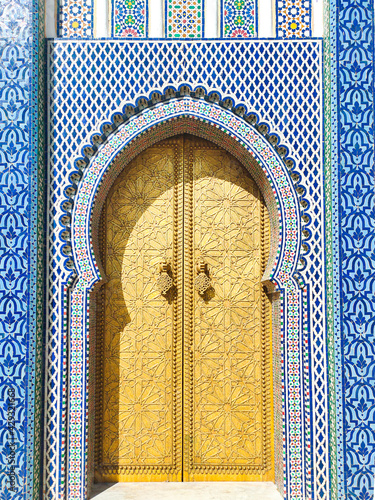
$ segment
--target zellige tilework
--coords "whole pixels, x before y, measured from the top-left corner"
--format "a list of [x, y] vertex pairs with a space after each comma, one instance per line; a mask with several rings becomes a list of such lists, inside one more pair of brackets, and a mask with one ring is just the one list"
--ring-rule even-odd
[[165, 0], [165, 21], [166, 37], [183, 39], [188, 38], [202, 38], [204, 35], [203, 25], [204, 13], [204, 0]]
[[221, 0], [221, 15], [222, 25], [221, 29], [223, 37], [234, 38], [249, 38], [257, 35], [257, 0]]
[[[296, 264], [298, 243], [300, 231], [298, 201], [285, 165], [277, 158], [270, 145], [253, 129], [230, 112], [203, 101], [194, 101], [189, 98], [162, 103], [125, 124], [100, 150], [97, 157], [87, 169], [78, 190], [72, 221], [73, 258], [77, 263], [78, 282], [72, 294], [71, 311], [70, 352], [75, 361], [72, 369], [70, 381], [70, 404], [72, 408], [69, 431], [68, 494], [70, 499], [81, 498], [83, 485], [82, 476], [86, 472], [81, 468], [86, 452], [85, 444], [82, 440], [82, 435], [88, 435], [85, 423], [86, 407], [87, 403], [82, 395], [86, 394], [85, 373], [87, 369], [84, 353], [88, 338], [86, 312], [89, 306], [88, 299], [90, 289], [99, 278], [98, 269], [91, 251], [92, 245], [86, 229], [97, 217], [92, 214], [93, 203], [100, 195], [97, 187], [101, 177], [106, 174], [106, 182], [111, 178], [107, 172], [117, 154], [127, 147], [126, 159], [134, 156], [131, 141], [148, 128], [152, 130], [156, 124], [179, 117], [190, 116], [215, 125], [212, 129], [216, 132], [220, 128], [227, 134], [238, 137], [245, 148], [252, 153], [262, 167], [278, 203], [279, 208], [274, 214], [277, 220], [271, 221], [271, 226], [278, 228], [283, 226], [290, 229], [285, 235], [280, 235], [279, 243], [274, 240], [277, 246], [271, 249], [271, 255], [277, 256], [273, 267], [266, 270], [269, 280], [273, 281], [285, 290], [287, 314], [284, 319], [285, 329], [290, 346], [286, 356], [286, 365], [289, 369], [283, 373], [291, 392], [286, 396], [290, 404], [286, 426], [289, 430], [286, 439], [294, 444], [291, 459], [289, 486], [291, 497], [302, 498], [302, 461], [304, 437], [299, 416], [304, 410], [303, 396], [298, 388], [301, 382], [297, 380], [295, 375], [300, 372], [298, 354], [301, 350], [300, 329], [302, 310], [301, 292], [292, 277], [293, 270]], [[252, 167], [252, 174], [256, 180], [261, 175]], [[219, 134], [214, 142], [223, 144]], [[143, 137], [139, 144], [144, 147], [145, 141]], [[234, 151], [239, 147], [234, 140]], [[118, 177], [115, 171], [112, 178]], [[266, 182], [258, 181], [259, 186]], [[158, 139], [164, 138], [162, 132]]]
[[339, 199], [339, 186], [336, 180], [338, 176], [337, 153], [338, 149], [337, 130], [337, 95], [336, 60], [330, 55], [336, 51], [336, 8], [333, 1], [325, 13], [325, 32], [329, 35], [324, 41], [325, 76], [324, 80], [325, 92], [324, 114], [325, 128], [325, 199], [326, 221], [326, 265], [327, 287], [327, 334], [329, 358], [330, 438], [331, 484], [331, 496], [332, 500], [344, 497], [344, 459], [343, 436], [342, 349], [340, 316], [341, 312], [340, 287], [340, 271], [338, 263], [339, 231], [338, 211]]
[[[232, 102], [242, 103], [238, 110], [240, 114], [255, 113], [260, 123], [268, 124], [265, 130], [276, 131], [281, 141], [295, 160], [295, 167], [304, 179], [308, 202], [301, 198], [305, 241], [297, 274], [293, 278], [304, 288], [291, 293], [283, 292], [280, 312], [290, 307], [308, 311], [306, 327], [301, 329], [297, 320], [289, 326], [287, 337], [284, 331], [285, 321], [280, 322], [280, 334], [286, 346], [303, 345], [304, 369], [295, 360], [299, 357], [291, 350], [281, 355], [282, 364], [292, 374], [298, 372], [308, 390], [300, 391], [298, 385], [293, 385], [295, 406], [286, 408], [288, 419], [298, 431], [295, 440], [290, 433], [285, 442], [286, 465], [291, 463], [293, 468], [281, 468], [284, 476], [279, 482], [291, 498], [302, 498], [303, 491], [314, 492], [318, 498], [326, 498], [328, 491], [327, 369], [324, 315], [323, 232], [322, 139], [320, 133], [322, 105], [321, 43], [317, 41], [274, 41], [244, 42], [134, 42], [56, 42], [51, 45], [51, 97], [53, 104], [51, 120], [54, 136], [50, 143], [51, 174], [50, 183], [51, 231], [49, 237], [50, 299], [52, 307], [48, 322], [48, 355], [52, 357], [57, 345], [61, 351], [51, 369], [48, 381], [51, 398], [60, 388], [57, 377], [63, 382], [74, 374], [65, 372], [64, 353], [67, 348], [67, 331], [59, 311], [66, 311], [66, 290], [58, 283], [68, 283], [72, 275], [71, 244], [59, 234], [65, 234], [61, 221], [67, 220], [70, 203], [65, 194], [70, 184], [69, 175], [77, 170], [76, 161], [85, 163], [96, 147], [89, 137], [114, 127], [112, 117], [117, 113], [116, 124], [132, 115], [131, 102], [140, 110], [158, 96], [178, 96], [179, 88], [171, 89], [177, 80], [193, 91], [200, 86], [207, 98], [227, 106]], [[59, 495], [64, 489], [59, 474], [65, 474], [63, 467], [66, 449], [59, 430], [66, 425], [66, 404], [62, 398], [57, 397], [61, 404], [46, 406], [50, 435], [46, 443], [46, 454], [54, 458], [46, 471], [46, 483], [52, 495]], [[86, 94], [92, 103], [90, 117], [83, 126], [78, 117], [86, 101], [72, 100], [58, 92], [62, 82], [72, 86], [72, 91]], [[75, 356], [84, 371], [78, 367], [75, 394], [81, 393], [84, 402], [86, 397], [84, 386], [85, 358]], [[69, 483], [75, 492], [82, 491], [82, 468], [77, 477], [72, 468], [69, 472]], [[272, 107], [262, 96], [271, 74], [273, 81]], [[146, 120], [151, 116], [146, 110], [138, 118], [145, 121], [145, 132], [155, 122]], [[312, 61], [306, 73], [299, 71], [308, 57]], [[80, 330], [77, 346], [86, 341], [85, 330]], [[68, 138], [58, 131], [65, 130], [69, 122], [69, 130], [76, 130]], [[304, 425], [300, 422], [301, 414], [297, 405], [303, 405]], [[76, 304], [85, 303], [86, 291]], [[89, 60], [94, 72], [85, 71]], [[165, 106], [156, 106], [155, 112], [161, 113]], [[147, 141], [139, 139], [137, 143], [147, 147]], [[264, 57], [273, 70], [264, 67]], [[69, 69], [63, 73], [60, 60]], [[85, 426], [79, 411], [75, 416]], [[75, 455], [74, 448], [70, 448], [72, 460]], [[285, 99], [285, 91], [294, 98]], [[310, 276], [314, 276], [313, 284], [309, 284]], [[314, 467], [313, 484], [311, 472], [313, 463]], [[218, 107], [218, 116], [224, 116]], [[68, 112], [72, 105], [75, 113]], [[302, 473], [301, 459], [305, 465]], [[77, 156], [70, 153], [77, 150]]]
[[133, 38], [145, 38], [147, 35], [147, 10], [148, 4], [147, 0], [113, 0], [112, 7], [112, 34], [114, 37]]
[[276, 0], [276, 36], [282, 38], [307, 38], [312, 36], [312, 0]]
[[375, 430], [375, 308], [375, 272], [375, 236], [374, 223], [375, 211], [374, 156], [375, 118], [374, 85], [374, 3], [368, 0], [353, 2], [346, 0], [337, 2], [337, 38], [333, 61], [339, 61], [337, 79], [337, 94], [332, 97], [337, 104], [337, 131], [340, 148], [337, 152], [339, 169], [332, 183], [339, 184], [338, 209], [334, 215], [334, 222], [338, 224], [340, 233], [339, 248], [333, 248], [339, 259], [340, 281], [336, 285], [335, 293], [341, 298], [341, 321], [343, 354], [343, 385], [340, 387], [341, 375], [337, 380], [339, 391], [343, 386], [344, 392], [343, 399], [344, 429], [338, 428], [344, 440], [345, 458], [345, 497], [351, 500], [359, 498], [372, 498], [374, 489], [375, 461], [375, 443], [373, 438]]
[[[270, 43], [264, 56], [264, 42], [251, 46], [199, 43], [194, 47], [169, 46], [158, 42], [142, 48], [140, 57], [133, 50], [92, 42], [52, 44], [51, 118], [54, 129], [50, 145], [50, 189], [47, 210], [49, 283], [46, 312], [48, 331], [46, 357], [47, 372], [45, 412], [49, 423], [45, 441], [46, 462], [45, 477], [46, 498], [61, 498], [64, 494], [67, 417], [66, 396], [67, 378], [75, 374], [67, 371], [67, 318], [54, 316], [56, 311], [67, 313], [68, 297], [75, 278], [70, 245], [64, 232], [69, 225], [69, 205], [64, 190], [71, 185], [69, 175], [77, 172], [74, 160], [91, 141], [92, 133], [102, 134], [101, 124], [109, 126], [114, 114], [143, 95], [150, 96], [154, 89], [162, 94], [167, 87], [187, 83], [193, 89], [199, 86], [242, 104], [279, 135], [295, 159], [307, 193], [308, 206], [301, 210], [302, 220], [314, 214], [303, 230], [309, 235], [303, 247], [300, 295], [280, 293], [277, 308], [296, 307], [309, 311], [303, 322], [304, 389], [297, 388], [296, 401], [310, 399], [310, 409], [305, 406], [303, 441], [284, 442], [284, 453], [297, 462], [297, 471], [277, 467], [277, 483], [293, 499], [299, 494], [298, 455], [303, 448], [305, 468], [303, 482], [305, 498], [328, 498], [327, 387], [326, 345], [330, 351], [330, 373], [332, 498], [372, 499], [374, 480], [374, 380], [372, 374], [375, 357], [373, 350], [373, 223], [374, 97], [373, 89], [374, 49], [373, 45], [374, 19], [373, 4], [366, 0], [358, 2], [326, 0], [330, 37], [326, 42], [326, 168], [326, 241], [322, 237], [321, 104], [318, 88], [320, 65], [318, 42]], [[12, 459], [0, 464], [0, 498], [30, 499], [39, 497], [40, 395], [43, 351], [41, 342], [43, 299], [43, 158], [43, 4], [2, 0], [0, 87], [3, 120], [0, 132], [0, 165], [2, 208], [2, 258], [0, 299], [4, 305], [0, 317], [4, 332], [0, 338], [0, 389], [2, 393], [0, 429], [4, 438], [0, 445], [1, 456]], [[62, 1], [59, 8], [58, 35], [68, 38], [91, 38], [93, 34], [93, 3], [84, 0]], [[280, 38], [305, 38], [311, 36], [311, 2], [277, 0], [277, 33]], [[147, 37], [147, 15], [126, 3], [112, 23], [113, 37]], [[167, 37], [198, 38], [204, 36], [203, 4], [193, 17], [176, 16], [176, 10], [170, 10], [175, 26]], [[242, 29], [252, 32], [250, 18], [221, 17], [223, 37], [246, 37]], [[292, 348], [285, 359], [283, 348], [278, 353], [278, 366], [288, 366], [289, 378], [298, 367]], [[291, 327], [286, 339], [283, 322], [276, 326], [285, 345], [293, 345], [298, 328]], [[14, 455], [7, 441], [13, 446], [13, 433], [8, 424], [14, 403], [18, 446]], [[327, 283], [314, 277], [327, 261]], [[291, 422], [298, 427], [301, 415], [292, 407]], [[265, 100], [266, 80], [271, 78], [272, 96]], [[223, 1], [222, 6], [245, 8], [241, 2]], [[324, 310], [327, 304], [328, 344], [325, 340]], [[292, 471], [298, 481], [288, 482]], [[279, 447], [286, 436], [278, 435]]]
[[0, 28], [0, 108], [1, 113], [0, 142], [0, 262], [0, 474], [0, 499], [30, 500], [40, 495], [40, 448], [42, 428], [41, 391], [42, 387], [43, 283], [43, 244], [44, 182], [45, 162], [43, 145], [45, 116], [44, 74], [45, 70], [44, 35], [44, 4], [0, 0], [1, 19]]
[[62, 0], [58, 4], [58, 36], [65, 38], [89, 38], [93, 37], [94, 27], [94, 4], [93, 0]]

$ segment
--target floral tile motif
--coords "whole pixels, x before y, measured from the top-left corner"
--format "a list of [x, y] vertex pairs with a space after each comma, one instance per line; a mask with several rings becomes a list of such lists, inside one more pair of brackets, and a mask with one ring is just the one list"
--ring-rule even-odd
[[42, 432], [42, 404], [41, 399], [43, 378], [42, 373], [43, 328], [42, 321], [43, 302], [44, 248], [44, 167], [45, 161], [43, 144], [45, 117], [44, 76], [45, 72], [44, 35], [44, 2], [28, 2], [13, 0], [0, 0], [1, 21], [0, 26], [0, 111], [1, 115], [0, 142], [0, 242], [1, 254], [0, 281], [0, 499], [30, 500], [39, 497], [40, 485], [40, 439]]
[[147, 36], [147, 0], [113, 0], [112, 9], [112, 36], [124, 38], [143, 38]]
[[203, 38], [203, 22], [204, 0], [166, 0], [165, 7], [166, 20], [165, 18], [166, 36], [168, 38], [176, 38], [180, 39], [189, 38]]
[[280, 38], [306, 38], [312, 36], [311, 16], [312, 6], [311, 0], [276, 0], [276, 36]]
[[222, 12], [221, 17], [222, 21], [221, 32], [222, 36], [228, 38], [247, 38], [256, 36], [257, 32], [257, 0], [222, 0], [221, 4], [222, 6]]
[[[337, 126], [337, 136], [333, 135], [332, 140], [337, 140], [337, 169], [331, 185], [338, 187], [333, 224], [339, 226], [339, 246], [334, 249], [334, 267], [338, 269], [340, 280], [335, 285], [335, 293], [339, 306], [342, 350], [339, 354], [337, 384], [339, 392], [343, 389], [343, 407], [337, 406], [338, 440], [346, 453], [344, 465], [344, 492], [340, 491], [338, 497], [351, 500], [373, 498], [375, 469], [375, 444], [374, 440], [375, 424], [375, 278], [375, 192], [374, 181], [375, 169], [374, 138], [375, 132], [374, 121], [375, 115], [374, 62], [375, 58], [374, 39], [375, 20], [373, 0], [354, 1], [341, 0], [331, 9], [337, 23], [337, 37], [331, 53], [332, 74], [337, 70], [337, 93], [331, 93], [337, 120], [332, 116], [332, 128]], [[342, 428], [341, 411], [344, 417]]]

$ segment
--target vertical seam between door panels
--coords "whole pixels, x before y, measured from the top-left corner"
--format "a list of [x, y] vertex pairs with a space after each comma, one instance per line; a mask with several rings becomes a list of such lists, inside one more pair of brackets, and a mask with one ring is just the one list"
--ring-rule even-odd
[[183, 135], [181, 139], [181, 150], [180, 157], [182, 158], [181, 167], [181, 183], [182, 195], [181, 199], [182, 203], [181, 212], [182, 221], [181, 226], [182, 231], [181, 234], [181, 270], [182, 274], [181, 279], [181, 295], [182, 293], [181, 303], [182, 309], [181, 314], [182, 318], [181, 325], [181, 378], [182, 376], [181, 385], [181, 430], [182, 434], [181, 445], [181, 481], [184, 482], [185, 454], [185, 177], [186, 173], [185, 164], [185, 135]]

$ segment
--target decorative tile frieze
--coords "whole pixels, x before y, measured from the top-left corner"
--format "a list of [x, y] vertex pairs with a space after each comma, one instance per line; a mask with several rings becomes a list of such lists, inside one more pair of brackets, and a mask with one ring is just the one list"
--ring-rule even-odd
[[92, 38], [94, 31], [94, 0], [62, 0], [59, 4], [58, 31], [58, 36], [64, 38]]
[[257, 0], [221, 0], [221, 33], [223, 38], [249, 38], [257, 36]]
[[131, 38], [145, 38], [147, 35], [148, 7], [148, 0], [112, 0], [112, 37]]
[[312, 36], [312, 0], [276, 0], [276, 36], [282, 38], [307, 38]]
[[166, 37], [169, 38], [187, 39], [192, 38], [202, 38], [204, 35], [204, 0], [165, 0], [165, 21]]

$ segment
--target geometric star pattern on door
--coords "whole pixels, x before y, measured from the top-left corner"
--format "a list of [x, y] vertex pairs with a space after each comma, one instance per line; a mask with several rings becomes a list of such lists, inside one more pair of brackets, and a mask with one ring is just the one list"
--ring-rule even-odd
[[[171, 258], [173, 250], [173, 147], [165, 151], [150, 149], [148, 157], [142, 156], [135, 160], [116, 185], [106, 206], [106, 244], [104, 250], [108, 283], [105, 288], [105, 300], [101, 312], [105, 326], [103, 352], [105, 358], [103, 374], [105, 378], [103, 397], [103, 414], [99, 413], [98, 423], [103, 421], [101, 431], [104, 437], [102, 463], [112, 469], [115, 463], [121, 467], [132, 464], [147, 465], [172, 465], [173, 458], [169, 442], [169, 430], [174, 427], [172, 396], [168, 394], [172, 372], [171, 338], [173, 323], [173, 312], [155, 286], [158, 264], [162, 258]], [[142, 383], [137, 382], [141, 377]]]
[[[98, 480], [182, 480], [196, 480], [206, 478], [259, 480], [272, 477], [272, 409], [270, 381], [270, 332], [268, 300], [259, 282], [266, 263], [262, 257], [269, 245], [269, 225], [258, 187], [237, 161], [218, 147], [204, 141], [190, 140], [184, 137], [152, 147], [132, 161], [123, 172], [109, 194], [102, 218], [102, 255], [108, 280], [98, 311], [102, 342], [99, 352], [99, 373], [102, 379], [97, 401], [97, 423], [100, 427], [96, 444], [98, 455], [96, 474]], [[193, 268], [201, 259], [207, 261], [212, 287], [200, 296], [193, 288]], [[168, 296], [162, 296], [157, 287], [160, 260], [169, 264], [175, 290]]]

